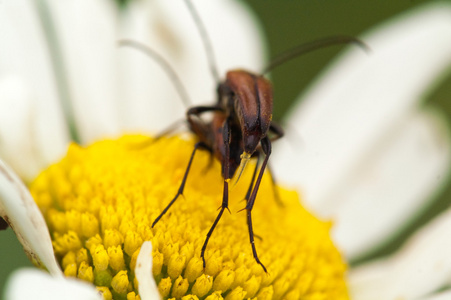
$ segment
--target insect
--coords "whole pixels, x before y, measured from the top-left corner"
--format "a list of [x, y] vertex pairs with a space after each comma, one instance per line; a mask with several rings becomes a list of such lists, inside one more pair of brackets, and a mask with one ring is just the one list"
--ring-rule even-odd
[[[250, 242], [254, 259], [267, 273], [266, 268], [259, 258], [254, 242], [254, 234], [252, 224], [252, 212], [263, 175], [268, 166], [268, 161], [271, 154], [272, 142], [282, 137], [284, 133], [281, 127], [272, 121], [273, 103], [273, 96], [271, 82], [262, 75], [283, 63], [302, 54], [324, 47], [337, 44], [354, 43], [365, 48], [364, 44], [353, 37], [341, 36], [327, 38], [299, 46], [284, 53], [272, 61], [262, 74], [257, 74], [243, 70], [232, 70], [227, 72], [225, 80], [220, 83], [218, 72], [214, 63], [214, 55], [204, 26], [194, 6], [189, 0], [184, 1], [191, 14], [203, 39], [204, 45], [212, 74], [218, 83], [217, 88], [217, 100], [214, 105], [206, 106], [197, 106], [189, 108], [186, 114], [186, 120], [192, 133], [197, 137], [198, 141], [195, 145], [179, 188], [176, 194], [154, 221], [152, 227], [165, 215], [183, 192], [191, 166], [197, 150], [202, 149], [207, 151], [217, 159], [222, 164], [223, 188], [222, 202], [217, 215], [207, 234], [201, 250], [201, 254], [204, 270], [206, 266], [205, 253], [209, 241], [225, 210], [228, 210], [229, 198], [229, 182], [234, 177], [238, 179], [252, 157], [257, 157], [257, 162], [246, 198], [246, 206], [247, 222]], [[137, 48], [150, 56], [160, 63], [174, 82], [182, 98], [186, 100], [186, 93], [175, 73], [167, 62], [157, 53], [151, 49], [135, 41], [123, 40], [120, 44]], [[202, 115], [208, 112], [214, 116], [208, 122], [202, 119]], [[261, 166], [258, 162], [263, 158]]]

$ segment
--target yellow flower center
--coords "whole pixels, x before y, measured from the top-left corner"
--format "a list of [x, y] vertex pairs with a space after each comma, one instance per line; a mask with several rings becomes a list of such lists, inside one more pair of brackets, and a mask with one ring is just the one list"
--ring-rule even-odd
[[277, 204], [269, 175], [264, 175], [253, 211], [253, 223], [256, 247], [261, 261], [268, 268], [266, 274], [253, 257], [249, 240], [245, 212], [237, 212], [246, 205], [243, 201], [251, 180], [254, 166], [249, 165], [235, 188], [231, 190], [229, 205], [232, 214], [225, 212], [210, 240], [205, 254], [206, 266], [204, 271], [200, 254], [207, 233], [217, 215], [222, 199], [223, 181], [220, 164], [204, 151], [198, 151], [186, 183], [184, 196], [179, 198], [153, 229], [151, 224], [177, 192], [193, 148], [193, 142], [177, 138], [163, 138], [145, 147], [141, 144], [150, 139], [142, 136], [126, 136], [118, 140], [101, 141], [85, 148], [72, 144], [64, 159], [45, 170], [31, 185], [31, 191], [46, 219], [52, 236], [55, 253], [66, 275], [76, 277], [95, 284], [103, 293], [105, 299], [138, 299], [138, 283], [134, 275], [136, 260], [143, 241], [151, 241], [153, 246], [153, 275], [163, 298], [192, 299], [311, 299], [348, 299], [345, 277], [346, 266], [329, 236], [330, 223], [320, 221], [303, 208], [296, 193], [278, 187], [283, 205]]

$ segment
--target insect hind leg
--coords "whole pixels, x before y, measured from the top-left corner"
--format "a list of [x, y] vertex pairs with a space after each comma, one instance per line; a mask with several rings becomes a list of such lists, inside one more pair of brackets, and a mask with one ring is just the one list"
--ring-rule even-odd
[[196, 151], [200, 148], [202, 148], [211, 152], [211, 150], [206, 144], [202, 142], [199, 142], [195, 144], [195, 145], [192, 153], [187, 167], [183, 178], [180, 186], [175, 196], [154, 221], [152, 224], [152, 229], [156, 224], [176, 201], [180, 195], [183, 195], [183, 193], [189, 171], [193, 161]]

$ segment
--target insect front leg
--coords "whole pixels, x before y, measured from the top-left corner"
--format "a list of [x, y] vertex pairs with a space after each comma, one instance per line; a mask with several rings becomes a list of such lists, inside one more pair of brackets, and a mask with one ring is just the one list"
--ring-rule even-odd
[[223, 138], [225, 150], [225, 157], [223, 158], [224, 168], [224, 172], [223, 199], [221, 207], [219, 212], [215, 220], [207, 234], [205, 241], [202, 247], [201, 253], [201, 257], [203, 262], [203, 268], [205, 269], [206, 265], [205, 256], [205, 251], [208, 244], [210, 238], [214, 230], [222, 216], [225, 210], [228, 209], [228, 183], [230, 178], [228, 178], [229, 170], [230, 145], [230, 138], [231, 134], [230, 131], [229, 118], [224, 122], [223, 133]]
[[[249, 187], [245, 196], [246, 203], [246, 205], [249, 200], [251, 195], [252, 190], [256, 177], [258, 169], [258, 168], [260, 161], [260, 154], [259, 156], [258, 154], [256, 164], [253, 173]], [[244, 207], [243, 211], [245, 209]]]
[[196, 152], [199, 148], [203, 148], [211, 152], [211, 150], [206, 144], [202, 142], [199, 142], [195, 144], [194, 149], [192, 153], [182, 181], [177, 193], [175, 196], [160, 214], [154, 221], [152, 224], [152, 229], [156, 224], [170, 208], [178, 198], [181, 195], [183, 195], [183, 192], [189, 172], [191, 166]]
[[[246, 194], [245, 197], [246, 204], [248, 203], [250, 198], [253, 186], [256, 178], [261, 156], [259, 152], [258, 154], [256, 164], [254, 169], [250, 184]], [[263, 239], [259, 236], [255, 234], [254, 233], [254, 237], [260, 239], [260, 240]], [[241, 210], [237, 211], [240, 212], [246, 209], [246, 207]], [[248, 222], [250, 221], [247, 218], [247, 222]], [[248, 224], [249, 227], [249, 223]]]
[[249, 234], [250, 241], [254, 258], [258, 264], [260, 264], [267, 274], [267, 269], [259, 259], [257, 253], [254, 241], [254, 236], [252, 224], [252, 209], [254, 205], [258, 190], [266, 167], [268, 162], [269, 157], [271, 153], [271, 143], [268, 137], [266, 137], [261, 140], [262, 151], [266, 155], [257, 178], [256, 182], [246, 206], [247, 215], [247, 219]]

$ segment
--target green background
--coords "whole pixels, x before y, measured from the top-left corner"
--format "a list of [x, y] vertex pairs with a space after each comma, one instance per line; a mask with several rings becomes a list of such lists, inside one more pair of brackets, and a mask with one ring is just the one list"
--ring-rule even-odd
[[[339, 34], [344, 34], [356, 36], [378, 23], [401, 12], [406, 11], [430, 1], [388, 0], [285, 0], [246, 0], [262, 21], [269, 42], [271, 56], [297, 45], [323, 37]], [[333, 47], [329, 49], [323, 49], [290, 62], [276, 69], [272, 74], [275, 93], [274, 97], [275, 119], [280, 119], [293, 101], [297, 96], [331, 60], [339, 52], [341, 47]], [[16, 268], [30, 265], [21, 247], [11, 230], [0, 232], [1, 253], [0, 258], [0, 294], [1, 296], [6, 278]], [[423, 223], [448, 206], [451, 193], [451, 188], [449, 183], [444, 192], [440, 194], [434, 204], [427, 210], [422, 218], [404, 229], [395, 243], [377, 251], [374, 255], [386, 253], [396, 248], [418, 225]], [[451, 107], [449, 99], [451, 92], [451, 79], [447, 81], [427, 99], [443, 109], [451, 121]]]

